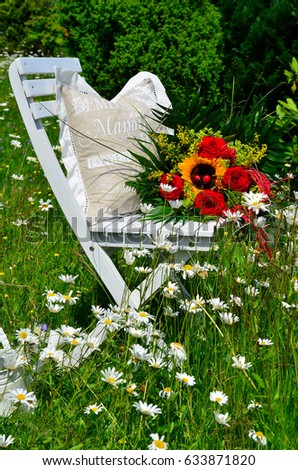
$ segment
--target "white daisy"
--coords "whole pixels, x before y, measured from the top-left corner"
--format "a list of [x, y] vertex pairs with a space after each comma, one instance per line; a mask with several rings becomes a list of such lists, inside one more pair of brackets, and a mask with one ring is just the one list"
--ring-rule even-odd
[[182, 276], [185, 281], [187, 278], [191, 278], [194, 277], [195, 273], [195, 270], [193, 266], [189, 264], [183, 264], [181, 267]]
[[179, 292], [179, 288], [177, 284], [170, 281], [169, 281], [167, 285], [163, 290], [163, 295], [168, 298], [175, 298], [178, 292]]
[[101, 342], [98, 336], [95, 335], [91, 333], [90, 334], [86, 336], [85, 341], [86, 346], [90, 349], [94, 350], [98, 350], [101, 343]]
[[177, 246], [174, 246], [174, 244], [172, 242], [168, 241], [168, 234], [160, 234], [153, 239], [153, 243], [157, 249], [168, 252], [169, 254], [173, 253], [177, 251]]
[[76, 336], [80, 334], [81, 330], [81, 328], [75, 328], [71, 326], [67, 325], [61, 325], [61, 327], [56, 329], [57, 332], [64, 338], [68, 338]]
[[243, 197], [244, 199], [242, 203], [244, 207], [246, 207], [250, 210], [256, 214], [257, 214], [261, 211], [269, 211], [268, 206], [269, 205], [264, 202], [268, 199], [268, 195], [267, 195], [263, 193], [258, 193], [251, 192], [247, 193], [243, 193]]
[[237, 226], [240, 226], [240, 222], [242, 222], [243, 213], [238, 210], [234, 211], [228, 209], [225, 211], [223, 211], [224, 218], [220, 218], [219, 221], [220, 224], [225, 224], [223, 223], [229, 222], [236, 223]]
[[67, 303], [70, 305], [74, 305], [77, 301], [80, 298], [76, 296], [72, 296], [73, 290], [70, 290], [68, 294], [64, 294], [58, 293], [59, 297], [59, 302], [63, 303], [63, 304]]
[[95, 403], [93, 404], [88, 406], [84, 409], [84, 413], [86, 414], [90, 414], [92, 413], [96, 415], [100, 413], [104, 408], [104, 406], [102, 405], [97, 405], [97, 403]]
[[137, 387], [137, 385], [133, 383], [130, 383], [126, 388], [127, 393], [130, 395], [134, 396], [138, 396], [138, 392], [136, 391]]
[[95, 315], [95, 316], [98, 320], [98, 324], [101, 324], [105, 326], [105, 327], [109, 332], [113, 332], [120, 329], [121, 328], [123, 323], [123, 319], [121, 315], [110, 310], [108, 310], [102, 315]]
[[167, 399], [169, 399], [172, 394], [174, 393], [173, 389], [170, 388], [170, 387], [166, 387], [164, 388], [159, 392], [159, 396], [162, 398]]
[[16, 148], [21, 148], [22, 146], [21, 142], [15, 139], [14, 139], [12, 140], [11, 141], [11, 145], [15, 147]]
[[17, 219], [17, 220], [12, 222], [12, 224], [18, 227], [23, 226], [21, 225], [26, 225], [30, 222], [27, 220], [21, 219]]
[[223, 414], [216, 412], [214, 412], [215, 419], [219, 424], [228, 426], [229, 427], [231, 426], [228, 423], [228, 422], [230, 419], [229, 414], [227, 413]]
[[220, 298], [214, 298], [207, 301], [209, 302], [211, 306], [213, 311], [224, 310], [228, 308], [224, 301], [220, 300]]
[[10, 401], [11, 401], [15, 404], [20, 404], [20, 405], [25, 407], [26, 408], [36, 408], [37, 404], [37, 400], [35, 395], [34, 392], [29, 392], [25, 389], [21, 388], [15, 388], [17, 389], [10, 390], [8, 393], [9, 397], [8, 397]]
[[146, 361], [152, 358], [151, 354], [147, 351], [149, 350], [143, 347], [143, 346], [138, 344], [134, 344], [129, 350], [132, 356], [130, 360], [129, 359], [128, 364], [134, 363], [135, 364], [141, 361]]
[[176, 375], [176, 379], [180, 382], [188, 386], [193, 386], [196, 384], [195, 377], [193, 376], [191, 376], [185, 373], [178, 373], [177, 371]]
[[75, 276], [67, 274], [65, 275], [62, 274], [58, 276], [59, 279], [66, 283], [70, 283], [73, 284], [78, 277], [80, 275], [73, 275]]
[[223, 323], [230, 325], [231, 325], [239, 321], [240, 321], [240, 318], [238, 316], [234, 315], [230, 312], [229, 313], [225, 312], [224, 313], [220, 312], [219, 315]]
[[171, 208], [174, 209], [179, 209], [181, 207], [182, 203], [182, 201], [178, 199], [176, 200], [170, 200], [168, 201]]
[[16, 330], [16, 335], [17, 339], [21, 344], [34, 342], [35, 339], [36, 341], [36, 336], [33, 334], [29, 328], [22, 328], [24, 329]]
[[47, 296], [46, 297], [47, 302], [52, 303], [59, 302], [60, 298], [60, 295], [52, 290], [46, 290], [46, 291], [43, 295]]
[[99, 306], [92, 305], [91, 309], [92, 313], [96, 316], [98, 315], [98, 316], [102, 315], [108, 311], [106, 309]]
[[183, 345], [180, 343], [176, 342], [172, 342], [170, 345], [170, 354], [173, 358], [179, 362], [183, 362], [186, 360], [187, 356], [186, 352]]
[[123, 374], [122, 372], [118, 372], [115, 368], [108, 367], [107, 369], [101, 371], [102, 376], [101, 380], [117, 388], [119, 384], [127, 382], [125, 380], [121, 378]]
[[148, 359], [147, 360], [150, 366], [157, 369], [161, 369], [167, 366], [167, 362], [165, 356], [160, 352], [158, 353], [152, 357], [151, 357]]
[[147, 214], [155, 207], [152, 204], [142, 203], [140, 203], [139, 208], [140, 206], [140, 210], [143, 214]]
[[152, 268], [142, 266], [140, 267], [135, 267], [135, 270], [140, 273], [143, 274], [148, 274], [152, 272]]
[[151, 433], [150, 436], [152, 440], [151, 444], [148, 447], [149, 450], [167, 450], [168, 446], [169, 445], [165, 442], [164, 441], [164, 435], [160, 437], [158, 433]]
[[259, 295], [260, 291], [256, 287], [252, 286], [248, 286], [245, 288], [245, 292], [249, 295], [253, 297], [255, 297]]
[[29, 156], [25, 159], [27, 159], [27, 161], [35, 163], [39, 162], [37, 161], [39, 160], [35, 157]]
[[250, 400], [252, 401], [247, 405], [247, 408], [248, 410], [256, 408], [261, 408], [263, 407], [261, 403], [255, 402], [254, 400]]
[[238, 356], [233, 356], [232, 359], [234, 363], [233, 362], [232, 366], [237, 368], [240, 370], [247, 370], [248, 368], [252, 367], [252, 365], [249, 361], [249, 363], [245, 363], [245, 358], [244, 356], [236, 355]]
[[210, 400], [217, 403], [221, 406], [225, 404], [228, 404], [228, 396], [223, 393], [223, 392], [217, 390], [215, 391], [210, 392], [210, 397], [209, 395]]
[[257, 341], [257, 344], [260, 346], [269, 346], [275, 344], [271, 341], [273, 340], [267, 339], [263, 339], [259, 338]]
[[0, 446], [1, 448], [5, 448], [12, 444], [14, 442], [14, 438], [10, 435], [6, 437], [6, 435], [4, 434], [0, 434]]
[[246, 279], [238, 277], [237, 276], [236, 281], [238, 284], [246, 284], [247, 280], [246, 282]]
[[168, 193], [169, 193], [175, 190], [176, 189], [178, 189], [174, 186], [172, 186], [170, 185], [165, 183], [161, 183], [160, 185], [160, 189], [165, 192]]
[[132, 252], [128, 250], [124, 250], [123, 257], [125, 261], [128, 266], [132, 265], [135, 261], [136, 258], [135, 257], [132, 253]]
[[248, 434], [250, 438], [251, 438], [259, 445], [265, 445], [267, 444], [267, 440], [265, 436], [262, 432], [258, 431], [257, 433], [255, 430], [250, 430]]
[[241, 307], [243, 304], [241, 298], [233, 295], [232, 293], [230, 296], [230, 302], [233, 306], [234, 305]]
[[147, 403], [140, 400], [137, 402], [133, 403], [132, 407], [133, 406], [134, 407], [144, 415], [152, 417], [154, 417], [158, 414], [161, 414], [162, 412], [161, 408], [160, 408], [155, 405], [151, 404], [147, 404]]
[[76, 337], [67, 337], [66, 339], [66, 343], [70, 344], [70, 345], [75, 347], [76, 346], [85, 344], [85, 340], [84, 338], [79, 336], [74, 336]]
[[63, 308], [64, 310], [64, 305], [63, 305], [56, 303], [48, 302], [46, 305], [47, 309], [48, 307], [49, 312], [54, 313], [59, 313]]
[[54, 362], [60, 364], [63, 362], [65, 355], [63, 351], [55, 348], [47, 347], [42, 350], [40, 354], [39, 359], [43, 362]]
[[150, 320], [155, 320], [155, 317], [147, 312], [143, 310], [140, 311], [132, 312], [131, 312], [128, 317], [129, 320], [131, 320], [137, 324], [146, 324], [150, 322]]
[[52, 206], [51, 201], [49, 198], [47, 201], [45, 201], [42, 199], [39, 200], [39, 205], [38, 207], [42, 210], [40, 211], [48, 212], [49, 210], [49, 209], [53, 208], [53, 204]]
[[139, 329], [132, 327], [128, 327], [126, 331], [133, 337], [136, 338], [140, 338], [146, 336], [147, 334], [145, 330]]

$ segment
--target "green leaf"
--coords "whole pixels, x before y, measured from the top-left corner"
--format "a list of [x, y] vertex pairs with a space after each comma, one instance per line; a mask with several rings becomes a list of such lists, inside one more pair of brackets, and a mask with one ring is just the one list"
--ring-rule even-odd
[[259, 387], [263, 389], [266, 389], [266, 386], [263, 380], [258, 374], [254, 373], [252, 375], [256, 381]]

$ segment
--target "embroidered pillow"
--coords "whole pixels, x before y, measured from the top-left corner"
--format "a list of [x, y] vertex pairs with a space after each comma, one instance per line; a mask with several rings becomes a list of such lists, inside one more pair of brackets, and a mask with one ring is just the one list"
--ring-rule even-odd
[[141, 72], [131, 79], [114, 99], [110, 101], [102, 97], [92, 89], [80, 75], [75, 72], [66, 69], [56, 68], [56, 84], [58, 108], [58, 114], [60, 121], [60, 141], [62, 148], [62, 159], [66, 167], [68, 180], [77, 199], [91, 225], [102, 217], [111, 217], [117, 215], [123, 215], [133, 212], [137, 209], [139, 202], [136, 192], [131, 188], [125, 185], [126, 181], [133, 178], [142, 169], [131, 157], [130, 151], [139, 152], [135, 139], [147, 140], [146, 131], [149, 127], [157, 131], [166, 131], [163, 127], [153, 119], [152, 109], [157, 108], [159, 104], [170, 107], [170, 102], [160, 81], [156, 76], [147, 72]]

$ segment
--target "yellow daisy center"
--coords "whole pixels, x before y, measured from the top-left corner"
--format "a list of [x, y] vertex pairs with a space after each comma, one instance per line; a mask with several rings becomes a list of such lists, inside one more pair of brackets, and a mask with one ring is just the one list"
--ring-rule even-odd
[[104, 321], [107, 325], [111, 325], [112, 323], [113, 322], [109, 319], [105, 319]]
[[187, 264], [188, 265], [184, 265], [182, 268], [182, 270], [188, 271], [186, 270], [192, 271], [193, 269], [193, 267], [192, 266]]
[[182, 350], [184, 349], [181, 343], [175, 342], [172, 343], [173, 347], [174, 347], [178, 349]]
[[165, 447], [165, 443], [163, 441], [159, 440], [155, 440], [154, 443], [155, 447], [157, 447], [159, 449], [164, 449]]
[[170, 387], [166, 387], [165, 389], [164, 387], [164, 392], [169, 393], [171, 392], [171, 388]]
[[181, 380], [183, 381], [181, 382], [188, 383], [189, 381], [187, 377], [183, 377]]
[[21, 401], [25, 400], [26, 398], [26, 396], [22, 393], [20, 393], [16, 395], [16, 398]]
[[215, 401], [219, 403], [221, 403], [222, 399], [221, 397], [216, 397]]
[[24, 331], [19, 333], [21, 334], [19, 335], [21, 339], [26, 339], [28, 337], [28, 333]]
[[69, 295], [64, 295], [63, 298], [67, 301], [73, 300], [71, 299], [73, 298]]
[[255, 432], [255, 434], [259, 439], [263, 439], [265, 437], [263, 433], [261, 432]]
[[79, 340], [75, 339], [72, 339], [71, 342], [72, 345], [78, 345], [79, 344]]
[[116, 384], [116, 379], [113, 377], [108, 377], [107, 380], [108, 383], [112, 384]]
[[143, 311], [141, 312], [139, 312], [139, 316], [145, 318], [148, 316], [147, 312]]

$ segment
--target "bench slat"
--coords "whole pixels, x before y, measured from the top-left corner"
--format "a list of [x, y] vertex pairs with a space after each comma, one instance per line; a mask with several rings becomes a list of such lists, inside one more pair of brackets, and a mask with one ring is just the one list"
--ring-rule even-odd
[[54, 78], [52, 79], [41, 79], [27, 80], [23, 80], [23, 85], [25, 93], [26, 94], [27, 98], [32, 97], [45, 96], [50, 95], [54, 95], [55, 93], [55, 80]]
[[30, 106], [33, 116], [35, 120], [40, 119], [56, 116], [57, 116], [57, 103], [54, 99], [53, 101], [34, 102], [30, 104]]
[[82, 71], [80, 63], [77, 58], [30, 58], [20, 58], [16, 59], [18, 70], [20, 75], [33, 74], [54, 74], [54, 66], [57, 66], [71, 69], [76, 71], [80, 73]]

